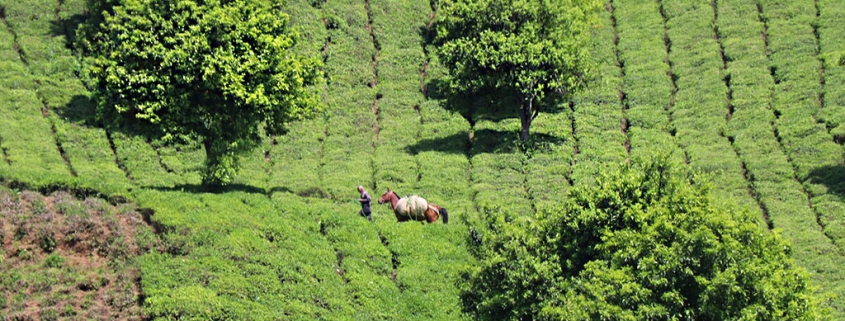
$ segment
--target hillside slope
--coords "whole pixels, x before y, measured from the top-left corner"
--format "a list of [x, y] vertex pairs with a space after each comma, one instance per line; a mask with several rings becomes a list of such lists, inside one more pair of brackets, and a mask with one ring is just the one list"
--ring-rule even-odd
[[[464, 319], [456, 283], [463, 268], [473, 262], [465, 246], [467, 225], [492, 206], [529, 216], [558, 201], [572, 185], [587, 184], [607, 165], [665, 150], [696, 168], [711, 174], [720, 196], [758, 214], [761, 227], [778, 230], [792, 242], [795, 261], [810, 271], [821, 290], [835, 294], [836, 317], [845, 312], [845, 275], [840, 268], [845, 262], [845, 161], [841, 144], [845, 117], [845, 70], [824, 63], [817, 58], [845, 47], [843, 8], [834, 0], [720, 0], [705, 4], [694, 0], [609, 0], [594, 31], [594, 53], [601, 78], [557, 112], [539, 115], [532, 129], [536, 141], [527, 152], [517, 144], [519, 119], [480, 111], [499, 106], [484, 96], [468, 102], [444, 100], [440, 82], [445, 71], [427, 41], [435, 13], [430, 1], [357, 0], [323, 1], [290, 0], [284, 5], [304, 39], [296, 48], [301, 53], [323, 57], [327, 85], [318, 88], [328, 109], [324, 116], [295, 125], [287, 136], [275, 137], [250, 156], [233, 184], [220, 193], [206, 193], [200, 188], [198, 170], [205, 156], [200, 146], [165, 146], [125, 131], [107, 131], [95, 125], [80, 62], [69, 43], [79, 22], [85, 18], [84, 0], [0, 1], [0, 158], [0, 179], [38, 188], [72, 187], [132, 200], [155, 213], [151, 218], [160, 229], [164, 250], [141, 257], [141, 286], [148, 315], [168, 319], [186, 316], [200, 318], [277, 319], [280, 314], [292, 319]], [[374, 225], [357, 216], [356, 185], [365, 185], [376, 198], [388, 187], [402, 194], [418, 194], [449, 209], [453, 216], [449, 225], [398, 224], [387, 207], [375, 207]]]
[[141, 307], [140, 270], [135, 257], [159, 247], [160, 243], [150, 227], [143, 220], [143, 215], [129, 204], [112, 205], [101, 199], [91, 197], [81, 200], [65, 192], [56, 192], [46, 197], [34, 191], [13, 192], [0, 185], [0, 281], [0, 315], [9, 320], [55, 320], [60, 317], [69, 318], [141, 320], [145, 317]]

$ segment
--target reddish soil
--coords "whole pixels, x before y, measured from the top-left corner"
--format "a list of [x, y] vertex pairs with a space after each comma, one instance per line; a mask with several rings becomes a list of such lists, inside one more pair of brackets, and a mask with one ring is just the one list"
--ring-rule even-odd
[[157, 237], [134, 206], [127, 204], [114, 205], [96, 198], [80, 200], [65, 192], [57, 192], [45, 197], [39, 193], [27, 191], [17, 193], [0, 190], [0, 285], [0, 313], [7, 320], [109, 319], [140, 320], [146, 319], [141, 308], [140, 273], [135, 261], [135, 257], [160, 245]]

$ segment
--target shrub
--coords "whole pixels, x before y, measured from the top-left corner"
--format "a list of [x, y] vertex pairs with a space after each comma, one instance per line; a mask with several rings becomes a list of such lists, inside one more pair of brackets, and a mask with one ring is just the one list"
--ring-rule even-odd
[[133, 237], [135, 242], [139, 249], [145, 252], [160, 246], [161, 242], [150, 227], [144, 225], [140, 225], [136, 231]]
[[41, 318], [41, 320], [46, 321], [53, 321], [58, 320], [59, 316], [58, 312], [54, 309], [50, 308], [42, 310], [41, 310], [40, 314]]
[[46, 252], [51, 253], [57, 248], [58, 244], [54, 234], [46, 229], [42, 229], [38, 236], [39, 247]]
[[72, 305], [66, 303], [62, 311], [61, 316], [66, 317], [70, 317], [78, 315], [75, 309]]
[[64, 262], [64, 258], [60, 255], [58, 253], [55, 253], [48, 255], [46, 259], [45, 260], [45, 266], [49, 268], [59, 268], [63, 266]]
[[27, 261], [33, 258], [33, 254], [28, 247], [21, 247], [17, 249], [16, 256], [22, 260], [23, 261]]
[[489, 227], [478, 252], [481, 263], [467, 274], [462, 295], [465, 309], [482, 319], [590, 319], [653, 320], [680, 317], [702, 320], [755, 319], [817, 319], [824, 315], [805, 272], [794, 265], [788, 251], [789, 245], [777, 235], [762, 230], [748, 213], [722, 204], [713, 198], [699, 176], [687, 174], [665, 158], [622, 165], [619, 169], [600, 177], [596, 186], [573, 188], [569, 198], [554, 210], [542, 211], [532, 220], [505, 213], [490, 216], [486, 222]]
[[184, 230], [180, 233], [167, 233], [162, 235], [162, 243], [164, 248], [166, 252], [172, 255], [186, 255], [191, 251], [192, 245], [189, 238], [187, 230]]
[[119, 234], [111, 234], [106, 240], [102, 246], [100, 251], [106, 255], [114, 261], [119, 261], [124, 260], [130, 257], [130, 250], [127, 244], [123, 235]]

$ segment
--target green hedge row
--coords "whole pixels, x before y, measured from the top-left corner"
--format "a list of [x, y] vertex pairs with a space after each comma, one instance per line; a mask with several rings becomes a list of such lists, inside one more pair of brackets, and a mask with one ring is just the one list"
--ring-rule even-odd
[[326, 193], [339, 200], [352, 200], [356, 198], [355, 186], [362, 185], [372, 188], [373, 176], [373, 127], [376, 122], [376, 118], [371, 111], [376, 93], [375, 89], [370, 87], [374, 77], [372, 66], [372, 58], [374, 51], [370, 36], [365, 28], [367, 21], [367, 14], [363, 2], [329, 2], [322, 5], [323, 14], [337, 24], [336, 28], [328, 30], [331, 41], [326, 67], [331, 79], [327, 95], [327, 114], [326, 137], [324, 143], [322, 184]]
[[166, 252], [149, 254], [141, 259], [143, 289], [146, 296], [145, 309], [153, 318], [170, 319], [184, 318], [201, 319], [221, 318], [251, 320], [270, 320], [282, 317], [293, 319], [348, 319], [354, 312], [352, 299], [344, 295], [347, 289], [342, 278], [338, 275], [334, 250], [326, 238], [320, 234], [321, 226], [317, 219], [323, 211], [332, 211], [330, 203], [304, 204], [297, 197], [272, 200], [261, 194], [238, 192], [222, 194], [192, 194], [177, 192], [146, 190], [138, 193], [138, 199], [155, 211], [153, 218], [169, 227], [170, 232], [163, 235]]
[[[0, 145], [3, 154], [2, 159], [4, 164], [0, 166], [1, 176], [12, 179], [29, 182], [35, 185], [46, 185], [57, 181], [66, 183], [72, 181], [72, 177], [57, 148], [50, 124], [41, 114], [41, 102], [35, 90], [35, 83], [27, 67], [20, 58], [16, 49], [17, 43], [14, 35], [5, 26], [0, 32], [0, 59], [2, 66], [0, 73], [0, 110], [5, 117], [0, 118]], [[6, 14], [12, 18], [12, 8], [6, 8]]]
[[460, 320], [469, 319], [463, 314], [457, 285], [459, 276], [457, 272], [465, 270], [473, 263], [465, 245], [466, 226], [451, 223], [447, 225], [397, 224], [382, 227], [385, 239], [390, 240], [387, 246], [395, 257], [398, 268], [394, 281], [402, 293], [398, 299], [403, 307], [402, 319], [415, 320]]
[[547, 141], [538, 141], [535, 146], [529, 147], [527, 157], [524, 161], [525, 183], [535, 205], [538, 209], [560, 203], [562, 197], [564, 197], [571, 186], [569, 182], [575, 155], [575, 140], [572, 134], [572, 111], [556, 113], [549, 113], [538, 116], [532, 124], [531, 130], [532, 134], [545, 136]]
[[185, 184], [184, 180], [176, 174], [167, 171], [161, 164], [160, 157], [154, 148], [143, 137], [126, 133], [119, 132], [115, 132], [110, 134], [116, 151], [116, 156], [119, 164], [123, 166], [129, 174], [133, 184], [144, 187], [172, 187], [176, 185]]
[[[394, 318], [402, 311], [398, 304], [399, 290], [390, 278], [392, 268], [391, 255], [378, 236], [378, 228], [356, 214], [360, 208], [355, 200], [358, 196], [354, 188], [360, 184], [373, 189], [375, 171], [373, 149], [373, 128], [377, 120], [372, 110], [377, 90], [372, 62], [376, 52], [366, 26], [368, 22], [367, 12], [363, 2], [327, 2], [322, 5], [323, 15], [332, 22], [326, 24], [331, 41], [326, 62], [326, 69], [331, 78], [327, 93], [327, 122], [324, 130], [326, 137], [323, 143], [323, 189], [336, 200], [336, 210], [320, 216], [321, 228], [325, 237], [334, 248], [338, 273], [346, 285], [344, 292], [353, 306], [354, 319], [375, 319]], [[374, 207], [374, 218], [375, 222], [388, 223], [381, 211]], [[373, 196], [378, 198], [378, 192], [371, 190]]]
[[841, 28], [845, 20], [845, 9], [840, 2], [833, 0], [821, 0], [816, 3], [820, 12], [817, 18], [820, 54], [826, 61], [824, 68], [824, 75], [825, 85], [823, 89], [824, 93], [824, 105], [818, 116], [819, 120], [823, 120], [833, 135], [841, 141], [845, 136], [845, 68], [836, 64], [836, 57], [845, 53], [845, 42], [841, 41], [845, 38], [845, 29]]
[[749, 184], [743, 176], [741, 161], [723, 132], [726, 120], [730, 113], [725, 68], [720, 53], [720, 44], [717, 40], [713, 23], [715, 7], [700, 5], [700, 2], [685, 0], [664, 0], [662, 3], [666, 19], [667, 34], [671, 45], [670, 59], [678, 90], [675, 96], [675, 103], [672, 107], [673, 126], [677, 129], [677, 137], [687, 154], [691, 165], [698, 170], [712, 174], [714, 183], [720, 188], [714, 192], [722, 197], [729, 197], [734, 199], [746, 208], [755, 212], [762, 218], [760, 207], [749, 193]]
[[479, 208], [498, 207], [507, 212], [523, 215], [533, 215], [532, 206], [529, 200], [528, 188], [525, 184], [525, 159], [526, 155], [521, 152], [517, 144], [519, 128], [519, 120], [511, 118], [499, 121], [481, 120], [476, 122], [474, 128], [474, 140], [470, 150], [472, 166], [471, 173], [472, 192], [475, 193], [475, 201]]
[[628, 156], [624, 146], [628, 137], [621, 130], [622, 121], [625, 117], [619, 97], [622, 80], [614, 46], [609, 45], [614, 42], [615, 32], [610, 12], [603, 10], [600, 14], [600, 21], [598, 26], [592, 30], [592, 55], [597, 67], [597, 79], [590, 83], [588, 89], [578, 94], [573, 100], [573, 117], [576, 130], [574, 134], [577, 143], [578, 153], [575, 158], [571, 176], [574, 184], [591, 184], [598, 175], [602, 169], [601, 164], [619, 164]]
[[70, 1], [66, 4], [53, 1], [39, 0], [34, 2], [20, 3], [8, 3], [5, 7], [6, 21], [17, 37], [17, 44], [23, 53], [39, 99], [48, 110], [50, 126], [55, 129], [55, 139], [62, 146], [66, 157], [81, 184], [112, 193], [117, 193], [128, 189], [129, 183], [125, 175], [117, 166], [104, 130], [97, 127], [92, 118], [93, 106], [82, 83], [75, 75], [81, 70], [75, 55], [68, 49], [68, 34], [72, 34], [72, 27], [66, 19], [71, 19], [67, 10], [78, 10], [83, 1]]
[[628, 121], [628, 131], [630, 139], [631, 155], [636, 157], [649, 155], [656, 151], [667, 151], [682, 157], [675, 139], [670, 133], [670, 116], [667, 111], [670, 106], [673, 89], [663, 36], [664, 25], [658, 2], [641, 3], [635, 0], [613, 1], [613, 15], [617, 23], [619, 60], [624, 74], [622, 87], [626, 96], [625, 100], [626, 108], [625, 115]]
[[817, 217], [825, 232], [841, 249], [845, 249], [845, 206], [836, 176], [836, 171], [842, 168], [843, 154], [842, 147], [836, 144], [825, 126], [816, 116], [821, 109], [820, 63], [816, 55], [818, 46], [813, 27], [816, 8], [811, 4], [774, 1], [763, 6], [770, 32], [769, 45], [776, 83], [773, 106], [775, 112], [779, 114], [776, 123], [781, 142], [796, 172], [796, 176], [803, 184]]
[[365, 219], [357, 215], [360, 207], [353, 204], [346, 206], [338, 206], [320, 218], [325, 235], [336, 251], [337, 265], [340, 270], [338, 274], [346, 284], [346, 294], [353, 305], [353, 310], [357, 319], [374, 320], [396, 318], [402, 311], [400, 302], [401, 292], [391, 279], [392, 263], [392, 257], [389, 251], [381, 242], [377, 224], [395, 224], [392, 219], [382, 219], [374, 217], [376, 224], [371, 224]]
[[[321, 178], [323, 151], [326, 134], [326, 116], [319, 115], [313, 119], [292, 123], [288, 134], [270, 139], [247, 159], [243, 169], [240, 173], [237, 182], [251, 186], [262, 186], [270, 192], [289, 192], [308, 197], [330, 197], [323, 189]], [[320, 57], [328, 35], [328, 31], [322, 21], [323, 13], [311, 5], [311, 1], [303, 0], [286, 1], [284, 9], [291, 19], [291, 24], [300, 34], [301, 40], [293, 49], [297, 54], [315, 57]], [[327, 92], [325, 84], [321, 84], [312, 89], [325, 101]], [[269, 157], [269, 163], [265, 157]]]
[[[836, 237], [837, 241], [845, 239], [845, 199], [845, 182], [843, 182], [841, 173], [844, 166], [840, 165], [826, 168], [828, 174], [838, 172], [839, 175], [824, 175], [824, 171], [817, 169], [811, 174], [810, 183], [817, 183], [825, 180], [828, 185], [824, 194], [813, 198], [814, 205], [823, 217], [826, 224], [825, 229], [828, 234]], [[818, 120], [823, 121], [836, 142], [841, 146], [845, 135], [845, 66], [832, 66], [828, 62], [824, 67], [823, 105], [817, 116]], [[829, 55], [845, 54], [845, 31], [841, 27], [845, 20], [845, 8], [837, 2], [829, 1], [819, 1], [817, 5], [821, 14], [817, 17], [820, 51], [823, 58], [830, 59]], [[816, 185], [809, 190], [819, 193]]]
[[[845, 292], [843, 275], [836, 266], [841, 264], [842, 258], [839, 251], [825, 236], [815, 222], [815, 213], [807, 205], [807, 197], [800, 182], [796, 181], [794, 169], [776, 136], [774, 124], [777, 118], [770, 106], [772, 92], [775, 88], [774, 79], [770, 73], [765, 43], [761, 35], [765, 27], [758, 17], [756, 0], [732, 0], [719, 2], [719, 18], [717, 22], [725, 53], [729, 57], [728, 70], [731, 76], [732, 103], [735, 110], [727, 126], [726, 133], [735, 139], [734, 146], [746, 165], [749, 179], [760, 202], [766, 209], [771, 224], [793, 243], [793, 256], [799, 264], [812, 272], [816, 283], [823, 291], [831, 292], [841, 297]], [[841, 315], [843, 306], [836, 304], [836, 315]]]
[[[467, 132], [470, 126], [462, 117], [443, 109], [438, 101], [429, 100], [421, 104], [420, 111], [423, 121], [420, 134], [421, 138], [416, 149], [418, 158], [420, 179], [417, 186], [422, 194], [436, 204], [444, 206], [448, 209], [452, 217], [456, 218], [475, 211], [475, 205], [473, 201], [469, 178], [470, 162], [465, 153], [469, 138]], [[431, 63], [429, 70], [434, 70]]]
[[[449, 225], [408, 223], [396, 224], [387, 207], [377, 211], [389, 213], [387, 218], [377, 222], [382, 241], [390, 252], [393, 265], [392, 279], [400, 291], [397, 304], [403, 318], [419, 320], [465, 320], [459, 301], [458, 272], [470, 264], [471, 258], [465, 249], [465, 228], [458, 219], [466, 214], [470, 200], [466, 197], [467, 181], [467, 168], [462, 145], [451, 151], [437, 150], [440, 146], [424, 146], [423, 141], [437, 140], [440, 132], [456, 133], [467, 127], [460, 116], [448, 112], [436, 105], [436, 101], [426, 101], [421, 89], [423, 77], [420, 71], [427, 60], [419, 34], [428, 22], [432, 7], [425, 1], [404, 2], [386, 1], [371, 1], [369, 9], [373, 20], [372, 29], [380, 48], [378, 59], [379, 127], [378, 141], [374, 156], [376, 173], [377, 194], [381, 194], [386, 186], [392, 188], [402, 195], [417, 194], [431, 202], [446, 207], [452, 215]], [[445, 139], [462, 141], [459, 134]]]
[[[269, 144], [264, 147], [269, 151], [270, 162], [268, 188], [283, 191], [290, 191], [302, 196], [317, 197], [328, 197], [323, 190], [320, 179], [322, 167], [323, 146], [325, 137], [325, 118], [320, 118], [302, 122], [293, 125], [289, 133], [283, 136], [276, 137], [276, 145]], [[253, 165], [253, 180], [259, 180], [268, 176], [266, 172], [261, 172], [266, 162], [264, 155], [258, 155], [264, 153], [264, 148], [252, 157], [252, 162], [257, 164]], [[250, 171], [246, 171], [242, 174], [249, 174]], [[257, 184], [257, 182], [250, 182], [250, 184]]]
[[[325, 160], [324, 182], [329, 186], [329, 175], [337, 175], [336, 183], [338, 194], [332, 193], [332, 186], [326, 189], [333, 195], [350, 195], [350, 200], [357, 196], [352, 190], [357, 184], [378, 186], [378, 191], [370, 191], [377, 198], [384, 186], [412, 192], [418, 176], [416, 159], [405, 148], [414, 143], [418, 135], [419, 118], [415, 118], [414, 106], [421, 98], [406, 93], [419, 85], [419, 77], [408, 82], [390, 63], [390, 57], [383, 61], [380, 54], [401, 50], [388, 44], [380, 45], [378, 85], [372, 89], [353, 83], [340, 83], [333, 73], [329, 90], [329, 113], [327, 129], [328, 136], [324, 146], [325, 158], [339, 157]], [[384, 242], [379, 236], [380, 231], [388, 234], [393, 229], [407, 225], [396, 224], [392, 213], [385, 208], [374, 208], [375, 227], [356, 215], [359, 208], [355, 202], [344, 202], [341, 198], [342, 212], [322, 217], [326, 223], [325, 234], [335, 248], [337, 255], [343, 258], [340, 266], [344, 279], [348, 283], [347, 294], [355, 300], [356, 319], [394, 319], [408, 317], [415, 308], [432, 299], [423, 289], [433, 291], [443, 286], [432, 287], [410, 278], [401, 285], [393, 279], [405, 276], [405, 268], [411, 273], [420, 264], [412, 264], [393, 270], [393, 255], [382, 242], [390, 244], [405, 242], [417, 245], [420, 239], [429, 239], [430, 235], [411, 235], [399, 234], [394, 237], [384, 236]], [[340, 55], [357, 57], [357, 64], [372, 67], [371, 58], [353, 53], [339, 53], [338, 41], [357, 42], [357, 48], [374, 48], [368, 33], [365, 38], [360, 32], [366, 30], [361, 20], [355, 20], [343, 15], [366, 13], [363, 3], [337, 4], [337, 8], [325, 3], [323, 9], [331, 13], [325, 15], [346, 17], [346, 28], [332, 29], [331, 32], [348, 36], [342, 39], [334, 34], [329, 48]], [[378, 92], [379, 98], [379, 133], [376, 148], [372, 147], [373, 128], [376, 118], [370, 109]], [[371, 3], [376, 37], [381, 38], [378, 26], [378, 7]], [[373, 175], [362, 182], [353, 178], [355, 172]], [[445, 284], [447, 290], [455, 291], [453, 281]], [[343, 156], [367, 160], [362, 162], [339, 158]], [[328, 56], [329, 69], [335, 56]], [[416, 43], [410, 50], [421, 51]], [[338, 184], [341, 179], [349, 183]], [[371, 68], [368, 75], [374, 76]], [[397, 255], [396, 260], [404, 260]]]

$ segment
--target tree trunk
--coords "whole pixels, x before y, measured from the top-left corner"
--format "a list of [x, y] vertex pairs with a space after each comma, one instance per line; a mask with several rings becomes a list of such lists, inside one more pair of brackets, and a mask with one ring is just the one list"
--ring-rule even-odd
[[528, 96], [523, 102], [521, 106], [519, 116], [520, 114], [521, 126], [520, 139], [524, 142], [528, 141], [529, 135], [530, 126], [533, 120], [533, 96]]
[[206, 155], [206, 165], [210, 165], [214, 159], [214, 156], [212, 152], [212, 142], [210, 138], [204, 138], [203, 140], [203, 144], [205, 149]]
[[202, 142], [205, 148], [206, 155], [205, 166], [203, 170], [202, 177], [202, 183], [209, 192], [222, 183], [220, 181], [214, 173], [217, 169], [218, 161], [219, 161], [215, 155], [212, 146], [212, 139], [205, 137]]

